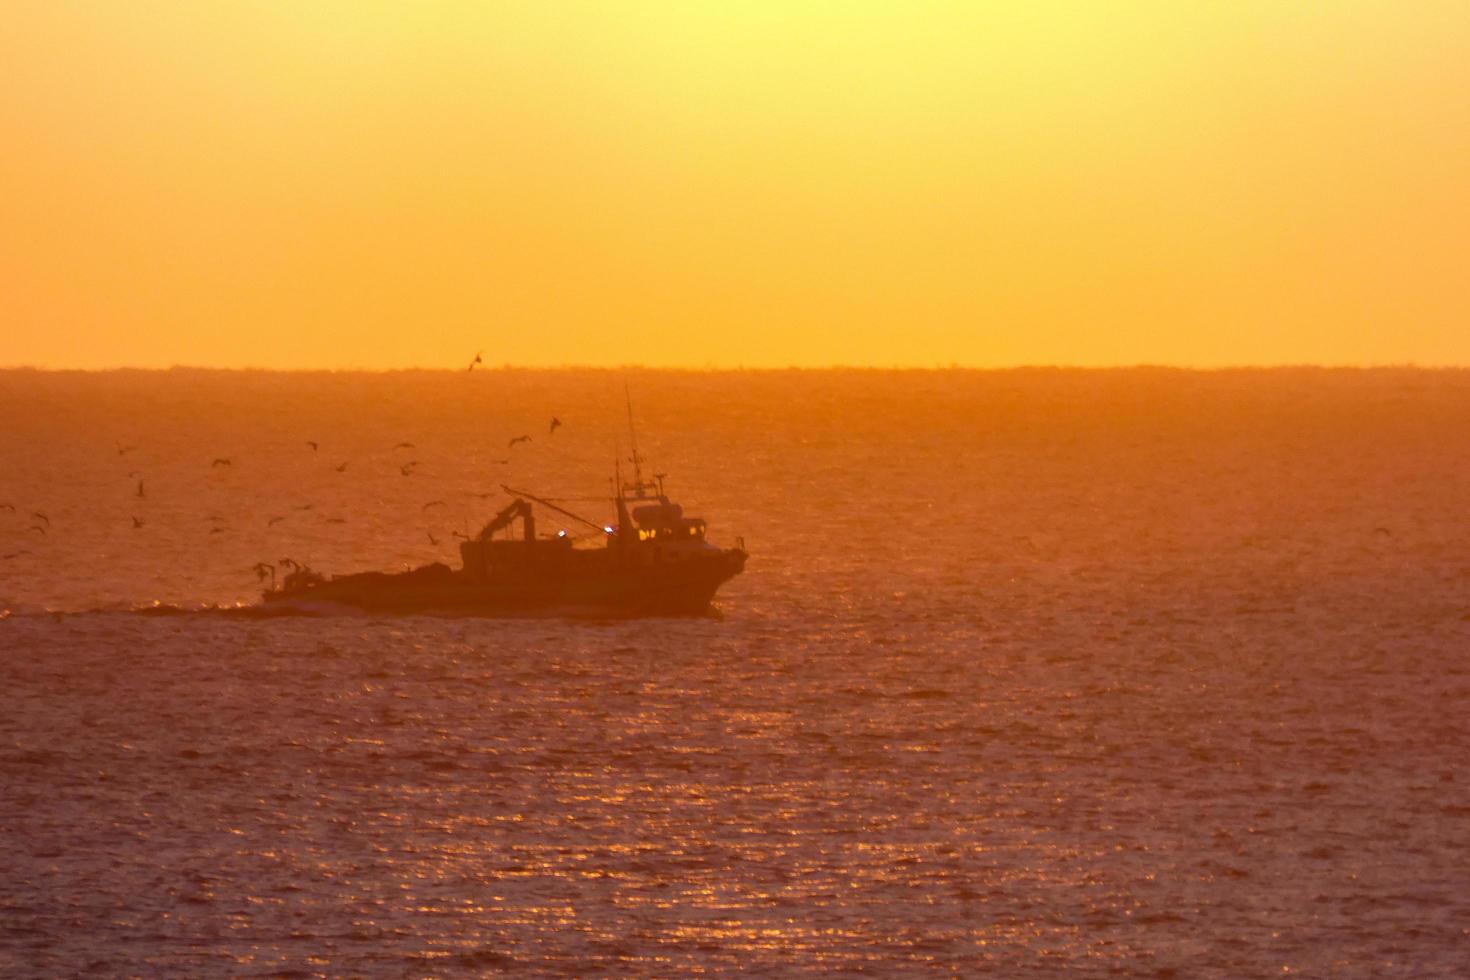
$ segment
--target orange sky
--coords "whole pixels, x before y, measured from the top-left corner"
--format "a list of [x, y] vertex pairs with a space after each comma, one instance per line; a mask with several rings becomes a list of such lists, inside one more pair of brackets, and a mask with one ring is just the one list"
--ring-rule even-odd
[[1099, 2], [387, 3], [86, 2], [10, 0], [0, 29], [0, 364], [76, 367], [195, 365], [293, 367], [460, 366], [482, 347], [489, 363], [703, 365], [1470, 363], [1470, 3], [1456, 2]]

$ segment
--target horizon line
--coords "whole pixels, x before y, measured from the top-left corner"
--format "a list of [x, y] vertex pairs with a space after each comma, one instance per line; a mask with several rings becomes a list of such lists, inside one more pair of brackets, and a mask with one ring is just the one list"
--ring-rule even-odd
[[[850, 371], [898, 373], [1058, 371], [1065, 372], [1144, 371], [1199, 373], [1311, 370], [1334, 371], [1462, 371], [1470, 369], [1470, 364], [1404, 362], [1343, 363], [1289, 362], [1206, 365], [1141, 362], [1096, 365], [1072, 364], [1021, 363], [1000, 365], [940, 364], [875, 364], [705, 365], [648, 365], [636, 363], [612, 365], [567, 364], [547, 365], [506, 363], [480, 366], [479, 372], [570, 372], [731, 373], [822, 372]], [[78, 367], [26, 364], [0, 365], [0, 372], [15, 373], [79, 374], [196, 372], [203, 373], [370, 374], [419, 373], [470, 373], [466, 368], [416, 365], [400, 367], [274, 367], [255, 365], [229, 366], [178, 364], [163, 366], [115, 365], [100, 367]]]

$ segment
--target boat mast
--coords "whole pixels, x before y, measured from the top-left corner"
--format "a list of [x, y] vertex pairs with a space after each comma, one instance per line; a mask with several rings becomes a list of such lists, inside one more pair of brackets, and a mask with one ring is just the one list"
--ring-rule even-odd
[[632, 448], [632, 460], [635, 472], [635, 483], [641, 494], [643, 482], [641, 474], [641, 458], [638, 451], [636, 439], [636, 430], [634, 422], [634, 416], [631, 404], [631, 397], [629, 383], [625, 376], [625, 395]]
[[[642, 478], [642, 455], [638, 453], [638, 427], [634, 422], [634, 396], [628, 385], [628, 378], [623, 375], [623, 396], [628, 404], [628, 436], [634, 446], [634, 454], [631, 461], [634, 466], [634, 481], [625, 486], [631, 490], [637, 500], [648, 500], [648, 496], [654, 488], [654, 483]], [[658, 479], [659, 498], [663, 497], [663, 479]], [[623, 489], [623, 483], [619, 481], [619, 486]]]
[[634, 425], [634, 396], [628, 386], [628, 379], [623, 378], [623, 396], [628, 402], [628, 437], [634, 445], [634, 481], [638, 486], [642, 486], [642, 457], [638, 453], [638, 430]]

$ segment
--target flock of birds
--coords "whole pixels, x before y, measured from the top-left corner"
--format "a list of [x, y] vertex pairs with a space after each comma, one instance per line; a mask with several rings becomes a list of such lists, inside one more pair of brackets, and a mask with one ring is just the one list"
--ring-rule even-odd
[[[31, 522], [23, 533], [48, 537], [52, 529], [52, 519], [42, 510], [33, 510], [29, 516]], [[253, 568], [261, 582], [270, 577], [273, 582], [276, 566], [299, 570], [299, 565], [289, 557], [274, 564], [259, 561]], [[133, 470], [128, 473], [129, 480], [136, 480], [133, 496], [139, 500], [147, 499], [147, 489], [144, 476], [140, 471]], [[212, 525], [209, 535], [226, 533], [230, 528], [219, 513], [210, 513], [206, 518]], [[420, 462], [412, 459], [395, 464], [402, 477], [413, 477]], [[234, 467], [234, 457], [220, 456], [211, 459], [210, 470]], [[29, 549], [20, 548], [0, 554], [0, 561], [33, 554]], [[523, 434], [509, 439], [507, 450], [532, 441], [531, 435]], [[448, 506], [445, 500], [435, 499], [422, 504], [421, 512], [426, 514], [435, 508]], [[551, 417], [547, 431], [548, 439], [564, 425], [558, 417]], [[118, 457], [125, 457], [138, 449], [136, 445], [120, 445], [116, 446]], [[272, 527], [288, 519], [289, 513], [268, 517], [266, 527]], [[392, 446], [393, 452], [416, 449], [414, 442], [402, 441]], [[136, 531], [147, 527], [147, 522], [135, 514], [131, 518], [132, 529]], [[12, 502], [0, 502], [0, 511], [16, 514], [20, 513]], [[352, 460], [345, 460], [331, 467], [337, 474], [346, 472]], [[471, 491], [467, 494], [485, 500], [499, 491], [479, 492]], [[316, 440], [304, 440], [312, 453], [320, 452], [320, 443]], [[293, 508], [300, 512], [314, 511], [314, 504], [306, 503]], [[436, 546], [441, 542], [430, 529], [426, 531], [429, 542]], [[346, 520], [340, 517], [326, 517], [327, 524], [345, 524]], [[477, 353], [468, 370], [482, 363], [482, 353]], [[509, 457], [492, 460], [496, 464], [510, 464]], [[452, 531], [455, 538], [468, 539], [468, 535]]]
[[[35, 511], [30, 514], [30, 519], [42, 522], [45, 524], [32, 524], [27, 531], [48, 535], [51, 524], [49, 516], [40, 511]], [[8, 560], [24, 555], [28, 555], [32, 553], [29, 549], [21, 549], [0, 555], [0, 559]], [[0, 503], [0, 510], [16, 513], [16, 507], [10, 503]]]

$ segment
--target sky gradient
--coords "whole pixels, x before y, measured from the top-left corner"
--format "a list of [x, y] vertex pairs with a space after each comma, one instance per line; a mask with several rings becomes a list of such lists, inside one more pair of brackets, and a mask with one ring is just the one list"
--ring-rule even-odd
[[479, 349], [488, 363], [670, 366], [1132, 364], [1470, 364], [1470, 3], [1263, 2], [969, 3], [69, 3], [17, 0], [0, 30], [0, 366], [461, 367]]

